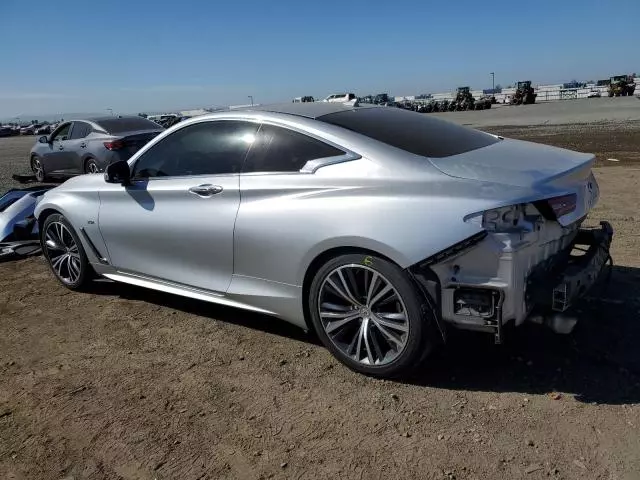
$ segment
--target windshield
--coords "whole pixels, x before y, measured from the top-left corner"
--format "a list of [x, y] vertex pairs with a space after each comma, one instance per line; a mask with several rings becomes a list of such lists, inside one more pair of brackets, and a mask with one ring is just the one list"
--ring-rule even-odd
[[342, 127], [411, 153], [425, 157], [440, 158], [460, 154], [496, 143], [500, 140], [492, 135], [418, 113], [391, 107], [357, 109], [320, 116], [318, 120]]

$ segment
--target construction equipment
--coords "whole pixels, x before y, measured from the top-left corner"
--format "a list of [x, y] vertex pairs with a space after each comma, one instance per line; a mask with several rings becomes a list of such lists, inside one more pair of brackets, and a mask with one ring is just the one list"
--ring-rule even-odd
[[390, 99], [388, 94], [386, 93], [381, 93], [374, 96], [373, 103], [379, 105], [387, 105], [393, 102], [394, 101]]
[[490, 109], [496, 102], [494, 97], [488, 95], [484, 95], [475, 103], [477, 104], [481, 104], [483, 107], [483, 109]]
[[466, 86], [464, 87], [458, 87], [456, 96], [454, 100], [455, 105], [454, 110], [472, 110], [476, 109], [475, 100], [470, 91], [470, 87]]
[[608, 89], [608, 97], [629, 96], [633, 96], [635, 90], [636, 84], [631, 76], [623, 75], [619, 75], [610, 77], [610, 81]]
[[516, 91], [513, 96], [511, 103], [517, 105], [534, 104], [537, 96], [534, 89], [531, 85], [531, 81], [518, 81]]

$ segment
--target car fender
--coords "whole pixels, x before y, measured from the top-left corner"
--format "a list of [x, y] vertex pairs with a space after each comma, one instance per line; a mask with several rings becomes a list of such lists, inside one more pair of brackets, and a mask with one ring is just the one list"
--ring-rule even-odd
[[[350, 249], [374, 252], [386, 258], [399, 265], [407, 265], [409, 260], [406, 256], [391, 245], [379, 241], [375, 239], [359, 236], [350, 235], [352, 236], [342, 236], [326, 239], [316, 244], [306, 252], [301, 262], [298, 270], [295, 276], [299, 279], [297, 283], [301, 286], [308, 269], [314, 260], [327, 252], [336, 249]], [[365, 262], [366, 255], [363, 255], [363, 262]]]
[[[85, 251], [91, 263], [98, 263], [99, 259], [94, 251], [94, 247], [104, 258], [108, 258], [108, 252], [99, 230], [98, 221], [100, 201], [97, 188], [84, 188], [70, 189], [68, 183], [82, 183], [77, 181], [90, 176], [83, 176], [70, 179], [62, 185], [47, 192], [36, 206], [34, 213], [41, 226], [47, 212], [56, 212], [61, 214], [71, 223], [82, 242]], [[93, 245], [89, 245], [88, 238]]]
[[257, 178], [243, 180], [242, 202], [237, 215], [234, 237], [234, 274], [265, 279], [287, 284], [302, 286], [309, 265], [318, 255], [338, 247], [356, 248], [376, 252], [390, 259], [402, 268], [406, 268], [439, 252], [481, 231], [480, 225], [463, 221], [466, 216], [496, 203], [495, 199], [488, 198], [482, 199], [478, 192], [461, 184], [468, 182], [444, 178], [440, 186], [434, 184], [382, 181], [382, 185], [370, 186], [318, 185], [317, 179], [294, 176], [283, 176], [277, 179], [271, 176], [263, 183]]

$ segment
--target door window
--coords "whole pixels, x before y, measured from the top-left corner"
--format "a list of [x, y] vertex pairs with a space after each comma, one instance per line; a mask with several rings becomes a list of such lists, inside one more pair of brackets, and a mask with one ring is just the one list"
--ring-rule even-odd
[[183, 128], [172, 133], [150, 148], [139, 158], [134, 167], [133, 178], [142, 178], [203, 175], [232, 174], [239, 173], [248, 150], [254, 140], [258, 127], [255, 123], [236, 121], [221, 121], [199, 122]]
[[63, 125], [60, 129], [55, 132], [51, 140], [54, 141], [68, 140], [69, 131], [71, 127], [71, 123], [66, 123], [68, 124]]
[[91, 126], [84, 122], [74, 122], [73, 127], [71, 131], [71, 135], [70, 139], [80, 139], [84, 138], [89, 134], [91, 130]]
[[263, 124], [260, 129], [256, 140], [244, 164], [243, 172], [299, 172], [308, 161], [323, 158], [346, 155], [344, 151], [301, 133], [284, 128]]

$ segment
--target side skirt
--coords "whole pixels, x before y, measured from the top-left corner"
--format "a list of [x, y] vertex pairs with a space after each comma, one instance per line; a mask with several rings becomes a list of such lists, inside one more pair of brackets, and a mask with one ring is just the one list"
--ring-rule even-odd
[[169, 282], [128, 273], [118, 272], [116, 273], [102, 273], [103, 277], [116, 281], [173, 294], [208, 302], [270, 315], [276, 315], [275, 312], [259, 308], [234, 300], [229, 299], [223, 295], [208, 291], [185, 286]]

